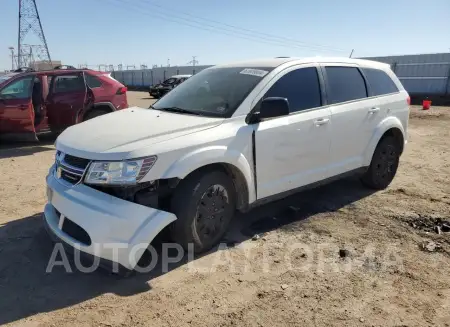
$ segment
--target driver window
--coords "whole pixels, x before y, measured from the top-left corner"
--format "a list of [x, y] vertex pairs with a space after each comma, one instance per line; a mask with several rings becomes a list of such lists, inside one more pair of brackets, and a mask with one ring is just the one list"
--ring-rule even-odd
[[268, 91], [263, 98], [272, 97], [278, 97], [287, 98], [290, 106], [290, 112], [294, 112], [319, 107], [321, 106], [321, 96], [320, 85], [316, 67], [309, 67], [295, 70], [288, 73], [281, 77]]
[[12, 83], [8, 85], [0, 91], [0, 96], [7, 99], [27, 99], [31, 97], [31, 85], [33, 80], [33, 76], [29, 76], [31, 77], [26, 77], [13, 82]]

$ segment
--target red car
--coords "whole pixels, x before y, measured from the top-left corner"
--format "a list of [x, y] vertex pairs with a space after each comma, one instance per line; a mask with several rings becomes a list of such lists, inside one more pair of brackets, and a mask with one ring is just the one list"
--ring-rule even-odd
[[0, 76], [0, 137], [11, 136], [22, 139], [37, 139], [38, 134], [51, 131], [57, 133], [74, 124], [108, 113], [128, 107], [126, 92], [127, 88], [107, 73], [84, 69], [57, 69], [49, 71], [14, 73]]

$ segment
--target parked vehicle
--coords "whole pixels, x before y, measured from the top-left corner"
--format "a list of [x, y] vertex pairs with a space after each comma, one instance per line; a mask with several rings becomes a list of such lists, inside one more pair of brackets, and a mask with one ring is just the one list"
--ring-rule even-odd
[[[196, 252], [206, 251], [219, 242], [236, 210], [243, 211], [294, 192], [351, 174], [360, 173], [364, 184], [375, 189], [385, 189], [394, 178], [406, 140], [409, 112], [409, 96], [387, 64], [344, 58], [277, 58], [218, 66], [203, 70], [169, 93], [148, 109], [130, 108], [69, 128], [60, 135], [56, 142], [57, 155], [47, 177], [48, 202], [44, 208], [45, 222], [52, 236], [88, 254], [119, 263], [124, 270], [136, 267], [130, 256], [140, 257], [153, 238], [169, 224], [173, 240], [185, 247], [192, 243]], [[124, 247], [114, 258], [111, 250], [97, 245], [117, 243]]]
[[150, 87], [150, 91], [149, 92], [150, 96], [151, 96], [157, 99], [161, 97], [179, 85], [192, 76], [193, 75], [175, 75], [161, 83], [155, 85]]
[[32, 139], [37, 139], [38, 134], [50, 131], [59, 132], [72, 125], [104, 114], [128, 107], [126, 92], [126, 88], [107, 73], [84, 69], [56, 69], [49, 71], [27, 71], [0, 76], [0, 137], [8, 137]]

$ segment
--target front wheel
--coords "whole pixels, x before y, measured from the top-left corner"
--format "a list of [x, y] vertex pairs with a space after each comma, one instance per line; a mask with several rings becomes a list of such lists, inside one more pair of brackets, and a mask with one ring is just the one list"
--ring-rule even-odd
[[368, 187], [379, 190], [384, 189], [389, 186], [395, 176], [399, 164], [400, 150], [397, 141], [391, 136], [386, 136], [379, 142], [374, 152], [369, 168], [362, 178], [362, 182]]
[[236, 207], [236, 196], [233, 182], [230, 179], [224, 172], [218, 171], [192, 173], [186, 180], [182, 180], [178, 186], [173, 197], [171, 206], [173, 211], [178, 218], [171, 227], [171, 235], [173, 240], [187, 249], [189, 242], [193, 244], [195, 253], [203, 252], [208, 250], [218, 243], [226, 232], [229, 224], [234, 215]]

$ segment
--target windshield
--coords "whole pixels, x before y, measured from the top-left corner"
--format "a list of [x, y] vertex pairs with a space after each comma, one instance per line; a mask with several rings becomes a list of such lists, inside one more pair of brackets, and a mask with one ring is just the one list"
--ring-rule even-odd
[[223, 117], [227, 118], [231, 117], [238, 107], [246, 97], [269, 71], [273, 70], [273, 67], [256, 68], [230, 67], [228, 68], [211, 68], [204, 70], [188, 79], [170, 92], [153, 105], [151, 108], [161, 110], [173, 108], [182, 109], [184, 112], [214, 117]]
[[15, 75], [2, 75], [4, 76], [0, 76], [0, 83], [1, 83], [9, 79]]

